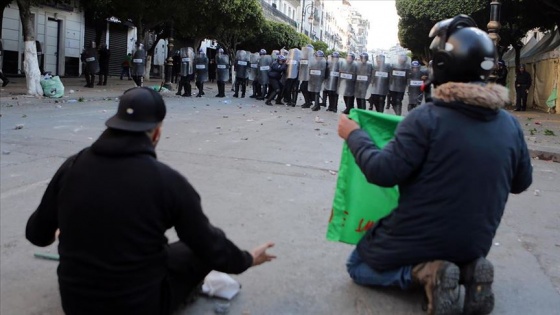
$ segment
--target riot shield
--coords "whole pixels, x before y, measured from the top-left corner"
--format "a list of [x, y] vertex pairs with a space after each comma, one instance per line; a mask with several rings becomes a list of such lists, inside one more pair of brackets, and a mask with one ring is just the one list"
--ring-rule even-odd
[[416, 66], [411, 68], [409, 75], [409, 83], [408, 88], [409, 104], [417, 104], [421, 103], [421, 101], [423, 94], [421, 90], [423, 83], [422, 77], [427, 74], [419, 68], [421, 66]]
[[287, 62], [286, 78], [289, 79], [296, 79], [298, 78], [299, 68], [299, 64], [301, 57], [301, 52], [298, 48], [294, 48], [289, 51], [286, 64]]
[[194, 70], [196, 74], [196, 81], [199, 82], [204, 82], [208, 81], [208, 59], [205, 54], [199, 54], [195, 59], [194, 64], [195, 68]]
[[326, 78], [325, 85], [325, 89], [329, 91], [337, 91], [338, 86], [338, 82], [340, 73], [339, 72], [340, 62], [338, 57], [333, 57], [331, 56], [333, 55], [329, 56], [328, 69], [328, 77]]
[[309, 79], [309, 61], [312, 57], [313, 59], [314, 49], [310, 47], [305, 46], [301, 50], [301, 54], [299, 72], [299, 80], [302, 81], [308, 81]]
[[325, 57], [312, 57], [309, 62], [309, 69], [308, 92], [321, 92], [322, 88], [322, 84], [326, 75], [326, 61]]
[[392, 58], [392, 70], [390, 74], [389, 85], [389, 90], [396, 92], [405, 92], [407, 85], [408, 77], [408, 73], [410, 69], [411, 61], [409, 57], [402, 53]]
[[142, 48], [140, 48], [134, 52], [132, 58], [131, 76], [144, 76], [145, 72], [146, 56], [146, 51]]
[[98, 72], [99, 72], [99, 68], [98, 55], [96, 48], [91, 47], [86, 49], [86, 57], [85, 55], [86, 66], [90, 74], [94, 74]]
[[181, 76], [188, 76], [193, 74], [193, 69], [194, 51], [192, 47], [183, 47], [180, 51], [181, 62], [180, 75]]
[[356, 76], [357, 67], [355, 62], [349, 62], [346, 60], [341, 60], [339, 63], [339, 69], [338, 90], [338, 94], [342, 96], [349, 97], [353, 97], [355, 92], [355, 88]]
[[248, 79], [252, 81], [259, 79], [258, 78], [258, 66], [260, 57], [260, 53], [251, 53], [249, 57], [250, 68], [248, 70]]
[[250, 67], [248, 58], [247, 53], [248, 55], [247, 51], [243, 50], [238, 50], [236, 53], [236, 63], [235, 67], [236, 71], [236, 77], [239, 78], [243, 79], [247, 78], [248, 72], [249, 67]]
[[355, 91], [354, 96], [359, 99], [363, 99], [367, 98], [369, 88], [371, 81], [373, 69], [372, 63], [359, 61], [357, 64], [356, 80], [355, 87]]
[[376, 95], [380, 95], [384, 96], [388, 94], [389, 88], [389, 77], [391, 72], [391, 68], [390, 64], [386, 62], [386, 59], [384, 55], [378, 55], [375, 62], [374, 66], [370, 93]]
[[219, 81], [225, 82], [229, 80], [230, 71], [229, 56], [225, 54], [221, 54], [219, 53], [216, 57], [216, 68], [217, 74], [216, 78], [218, 82]]
[[258, 68], [259, 72], [258, 73], [258, 80], [261, 85], [264, 85], [269, 83], [268, 72], [269, 74], [271, 63], [272, 65], [272, 59], [271, 55], [264, 55], [259, 58]]

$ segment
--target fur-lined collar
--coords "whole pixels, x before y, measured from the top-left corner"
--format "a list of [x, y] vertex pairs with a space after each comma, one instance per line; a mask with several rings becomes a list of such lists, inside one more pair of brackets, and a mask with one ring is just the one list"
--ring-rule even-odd
[[433, 91], [433, 98], [447, 103], [456, 102], [462, 102], [466, 104], [494, 110], [498, 110], [510, 104], [508, 89], [498, 84], [487, 84], [483, 85], [472, 83], [467, 83], [449, 82], [439, 86]]

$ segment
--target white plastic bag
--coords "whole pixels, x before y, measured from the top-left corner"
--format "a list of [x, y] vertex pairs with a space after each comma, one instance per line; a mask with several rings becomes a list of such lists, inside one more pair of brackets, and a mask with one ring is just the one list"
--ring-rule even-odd
[[225, 299], [230, 300], [240, 291], [241, 287], [240, 283], [227, 274], [221, 272], [215, 271], [211, 271], [206, 277], [203, 284], [202, 289], [202, 293], [207, 295], [211, 297], [217, 297]]

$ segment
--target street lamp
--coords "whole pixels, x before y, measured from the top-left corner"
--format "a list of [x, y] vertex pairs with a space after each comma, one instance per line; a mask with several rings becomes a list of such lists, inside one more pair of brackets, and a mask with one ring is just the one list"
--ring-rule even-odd
[[173, 89], [172, 88], [172, 83], [171, 83], [173, 67], [173, 51], [174, 43], [173, 45], [174, 40], [173, 35], [174, 37], [174, 31], [173, 22], [171, 22], [170, 30], [170, 34], [168, 40], [168, 54], [167, 63], [165, 67], [165, 82], [163, 86], [169, 90]]
[[490, 4], [491, 8], [490, 9], [490, 20], [487, 25], [489, 37], [492, 39], [496, 47], [497, 47], [500, 40], [499, 32], [501, 28], [500, 17], [501, 5], [500, 0], [493, 0]]
[[311, 13], [308, 19], [310, 23], [310, 29], [309, 34], [311, 35], [313, 24], [312, 26], [313, 18], [313, 2], [310, 3], [312, 4], [305, 5], [305, 0], [303, 2], [302, 12], [301, 27], [301, 33], [304, 33], [304, 26], [303, 28], [304, 22], [304, 18], [307, 14], [307, 12], [311, 12]]
[[[490, 19], [488, 25], [487, 23], [488, 33], [489, 37], [491, 38], [495, 46], [496, 50], [496, 58], [499, 54], [498, 50], [498, 46], [500, 39], [499, 32], [501, 28], [500, 17], [501, 5], [500, 0], [492, 0], [490, 4]], [[491, 82], [495, 82], [497, 78], [496, 72], [497, 68], [497, 63], [494, 72], [489, 76], [488, 80]]]

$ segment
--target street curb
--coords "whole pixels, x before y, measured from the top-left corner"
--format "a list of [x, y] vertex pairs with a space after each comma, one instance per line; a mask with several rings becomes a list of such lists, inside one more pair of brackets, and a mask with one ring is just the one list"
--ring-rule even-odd
[[553, 162], [560, 163], [560, 154], [559, 152], [555, 152], [545, 151], [537, 149], [529, 149], [530, 156], [537, 159], [547, 161], [551, 161]]

